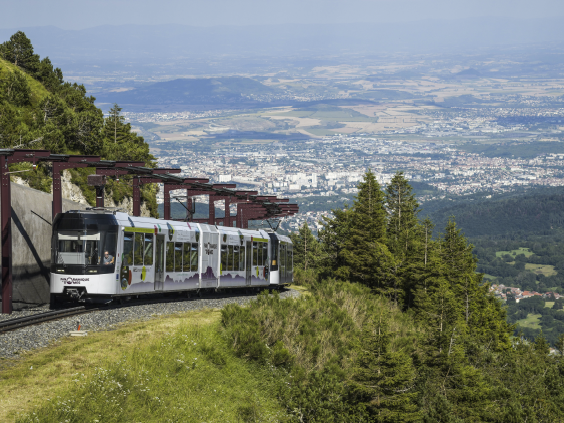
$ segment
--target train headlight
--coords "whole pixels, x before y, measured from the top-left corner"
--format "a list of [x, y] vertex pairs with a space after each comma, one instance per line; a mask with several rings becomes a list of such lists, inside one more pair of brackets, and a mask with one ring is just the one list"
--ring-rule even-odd
[[99, 271], [95, 270], [88, 270], [88, 273], [96, 273]]

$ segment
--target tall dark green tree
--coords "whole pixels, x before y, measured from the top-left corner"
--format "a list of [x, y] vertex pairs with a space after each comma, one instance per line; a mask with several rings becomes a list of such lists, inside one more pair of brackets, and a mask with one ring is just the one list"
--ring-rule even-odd
[[10, 73], [4, 80], [0, 80], [0, 100], [3, 99], [17, 107], [30, 106], [30, 101], [31, 91], [25, 75], [21, 72], [16, 70], [16, 71]]
[[350, 270], [345, 258], [345, 243], [349, 236], [351, 218], [350, 218], [352, 211], [346, 206], [343, 210], [337, 209], [332, 210], [333, 217], [327, 217], [323, 216], [321, 221], [322, 227], [318, 232], [319, 248], [320, 253], [318, 263], [321, 278], [325, 278], [330, 277], [345, 280], [349, 279], [350, 275]]
[[386, 237], [387, 215], [384, 205], [384, 195], [372, 171], [368, 170], [364, 176], [364, 181], [358, 184], [358, 192], [350, 212], [350, 225], [343, 252], [344, 259], [349, 269], [351, 280], [359, 282], [371, 287], [378, 292], [391, 297], [397, 303], [403, 296], [398, 280], [394, 272], [394, 259], [386, 244]]
[[402, 172], [397, 172], [386, 187], [385, 200], [388, 212], [387, 235], [387, 245], [394, 258], [394, 272], [400, 286], [405, 293], [405, 300], [408, 306], [412, 305], [415, 288], [414, 283], [416, 279], [413, 274], [417, 265], [421, 260], [421, 248], [424, 248], [422, 237], [425, 236], [418, 220], [418, 210], [419, 206], [411, 187]]
[[415, 403], [417, 394], [415, 388], [416, 371], [410, 356], [402, 350], [393, 351], [391, 347], [391, 335], [388, 319], [383, 309], [380, 314], [368, 324], [363, 332], [358, 349], [358, 355], [350, 385], [352, 394], [356, 401], [364, 406], [370, 417], [370, 421], [383, 422], [412, 422], [421, 420]]
[[454, 293], [458, 299], [460, 313], [468, 328], [472, 332], [474, 341], [488, 342], [496, 348], [509, 348], [510, 327], [505, 321], [505, 311], [497, 300], [489, 294], [489, 284], [482, 284], [483, 274], [476, 274], [477, 264], [477, 259], [472, 253], [473, 245], [469, 244], [452, 217], [447, 224], [441, 244], [441, 257], [445, 270], [444, 275], [449, 282]]

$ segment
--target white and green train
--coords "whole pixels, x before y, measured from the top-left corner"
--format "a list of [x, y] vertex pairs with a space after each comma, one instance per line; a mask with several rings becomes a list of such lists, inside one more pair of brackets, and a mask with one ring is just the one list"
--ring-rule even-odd
[[290, 238], [270, 231], [244, 229], [195, 223], [130, 216], [126, 213], [97, 210], [85, 210], [58, 214], [53, 223], [50, 289], [52, 304], [60, 299], [83, 301], [90, 299], [111, 299], [115, 297], [168, 292], [180, 293], [200, 292], [206, 290], [280, 287], [291, 283], [293, 279], [293, 250]]

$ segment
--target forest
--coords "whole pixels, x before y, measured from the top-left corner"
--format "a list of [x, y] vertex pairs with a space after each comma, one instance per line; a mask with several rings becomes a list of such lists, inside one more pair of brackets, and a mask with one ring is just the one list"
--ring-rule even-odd
[[[249, 307], [228, 306], [222, 313], [225, 332], [237, 355], [277, 369], [284, 382], [277, 396], [296, 421], [421, 422], [551, 422], [564, 420], [564, 408], [561, 397], [564, 380], [564, 360], [561, 354], [550, 355], [548, 341], [542, 332], [532, 339], [514, 333], [515, 326], [508, 322], [508, 309], [514, 315], [514, 309], [506, 307], [489, 292], [489, 284], [477, 270], [477, 261], [472, 248], [452, 217], [439, 234], [430, 219], [419, 219], [419, 207], [411, 186], [399, 171], [384, 190], [369, 170], [352, 205], [343, 209], [334, 209], [315, 238], [306, 224], [291, 237], [294, 243], [295, 282], [307, 287], [311, 294], [297, 302], [263, 296]], [[560, 336], [555, 343], [559, 351], [564, 351], [564, 336]]]
[[[148, 144], [134, 132], [121, 114], [121, 108], [115, 104], [107, 117], [94, 104], [95, 98], [87, 95], [84, 85], [65, 83], [61, 69], [55, 68], [48, 57], [41, 59], [34, 51], [32, 43], [23, 32], [18, 31], [0, 46], [0, 147], [8, 148], [46, 149], [55, 154], [73, 154], [98, 155], [107, 160], [129, 160], [142, 161], [149, 167], [156, 167], [155, 158], [150, 154]], [[11, 166], [9, 170], [30, 170], [17, 174], [33, 188], [50, 193], [52, 183], [50, 163], [40, 163], [36, 171], [31, 171], [31, 164], [25, 163]], [[71, 169], [72, 182], [79, 186], [91, 205], [95, 205], [95, 193], [93, 188], [86, 185], [87, 176], [93, 169]], [[110, 179], [106, 186], [116, 203], [121, 202], [125, 196], [131, 196], [132, 187], [125, 177], [120, 182]], [[142, 198], [153, 216], [157, 216], [156, 185], [143, 185]]]

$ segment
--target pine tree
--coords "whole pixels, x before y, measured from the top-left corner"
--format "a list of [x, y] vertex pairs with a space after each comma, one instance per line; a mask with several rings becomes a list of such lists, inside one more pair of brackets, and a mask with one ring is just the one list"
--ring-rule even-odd
[[560, 334], [558, 338], [555, 346], [558, 351], [561, 357], [564, 357], [564, 334]]
[[16, 71], [9, 74], [7, 78], [3, 81], [0, 80], [0, 91], [2, 91], [4, 99], [10, 103], [18, 107], [28, 106], [30, 103], [31, 90], [25, 76], [22, 72], [16, 70]]
[[402, 350], [392, 352], [391, 343], [391, 334], [389, 328], [388, 317], [382, 313], [366, 327], [360, 341], [358, 357], [353, 372], [352, 380], [350, 384], [353, 398], [359, 403], [365, 406], [371, 418], [378, 422], [410, 422], [420, 420], [415, 403], [415, 385], [416, 372], [411, 358]]
[[322, 278], [330, 277], [345, 280], [349, 279], [350, 275], [350, 270], [345, 260], [345, 243], [350, 235], [350, 217], [352, 212], [346, 204], [343, 210], [336, 209], [332, 210], [333, 217], [327, 217], [323, 216], [321, 221], [322, 227], [318, 232], [319, 248], [319, 253], [318, 266]]
[[106, 136], [110, 136], [115, 144], [117, 144], [118, 140], [122, 141], [129, 134], [125, 127], [125, 118], [120, 113], [122, 108], [115, 104], [110, 110], [108, 117], [105, 122], [106, 126]]
[[293, 249], [294, 267], [303, 269], [305, 271], [310, 270], [315, 268], [319, 255], [319, 245], [317, 240], [309, 228], [306, 221], [299, 230], [297, 234], [291, 234], [291, 238], [293, 243]]
[[389, 215], [387, 226], [387, 245], [394, 258], [394, 272], [405, 295], [407, 305], [411, 307], [413, 300], [414, 283], [415, 279], [413, 274], [421, 259], [420, 255], [424, 233], [417, 217], [419, 205], [415, 198], [411, 187], [402, 172], [397, 172], [387, 186], [385, 196], [386, 205]]
[[6, 59], [7, 60], [25, 71], [33, 74], [39, 66], [39, 56], [35, 54], [30, 40], [22, 31], [18, 31], [10, 37], [10, 40], [4, 43], [3, 54]]
[[393, 254], [397, 260], [402, 261], [408, 256], [417, 238], [418, 230], [418, 223], [417, 216], [419, 205], [406, 178], [404, 176], [403, 172], [397, 172], [387, 186], [385, 196], [385, 200], [389, 215], [387, 226], [387, 242], [389, 250]]
[[343, 256], [350, 272], [350, 279], [364, 284], [371, 287], [377, 292], [391, 297], [395, 303], [401, 300], [403, 293], [394, 274], [394, 260], [386, 245], [386, 212], [384, 206], [384, 198], [383, 193], [373, 174], [369, 169], [364, 176], [364, 181], [357, 186], [359, 190], [350, 213], [350, 227], [343, 252]]
[[550, 353], [550, 346], [545, 337], [542, 330], [541, 330], [539, 334], [535, 339], [534, 344], [534, 349], [540, 354], [546, 356]]
[[478, 343], [486, 343], [495, 350], [509, 348], [509, 338], [511, 331], [510, 325], [506, 323], [506, 314], [500, 303], [489, 293], [489, 284], [482, 284], [483, 274], [476, 274], [477, 264], [477, 259], [472, 253], [473, 245], [468, 243], [466, 239], [456, 225], [452, 217], [447, 224], [441, 244], [441, 257], [445, 270], [444, 275], [449, 282], [454, 293], [459, 302], [459, 311], [472, 336], [473, 342]]

